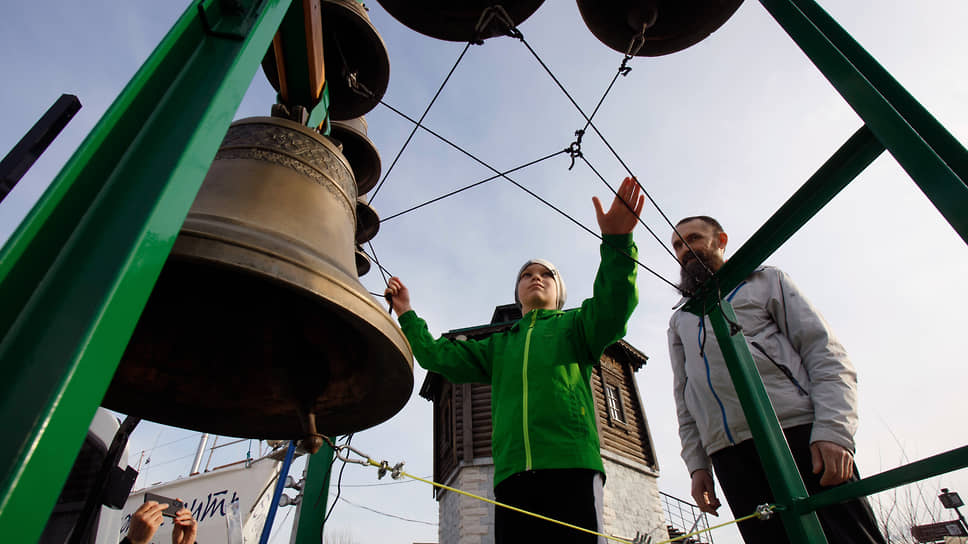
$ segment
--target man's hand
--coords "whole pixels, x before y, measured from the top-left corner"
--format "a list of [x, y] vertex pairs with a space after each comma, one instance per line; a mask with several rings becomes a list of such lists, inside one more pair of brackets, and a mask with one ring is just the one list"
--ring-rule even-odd
[[172, 532], [172, 544], [194, 544], [197, 532], [197, 523], [194, 519], [191, 512], [186, 508], [182, 508], [176, 514], [174, 520], [174, 524]]
[[817, 441], [810, 445], [813, 473], [818, 474], [823, 471], [820, 482], [820, 486], [830, 486], [840, 484], [848, 480], [853, 472], [853, 457], [850, 451], [837, 444], [827, 441]]
[[644, 204], [644, 196], [640, 195], [640, 187], [634, 178], [626, 177], [623, 182], [607, 213], [603, 209], [602, 205], [597, 197], [593, 197], [593, 203], [602, 234], [630, 234], [638, 222], [639, 215]]
[[709, 470], [704, 469], [700, 469], [692, 472], [692, 496], [702, 512], [718, 515], [717, 510], [721, 504], [715, 493], [715, 486], [712, 475]]
[[127, 536], [132, 544], [147, 544], [152, 538], [162, 522], [163, 518], [162, 511], [170, 505], [164, 503], [160, 504], [154, 501], [147, 501], [138, 508], [132, 515]]
[[399, 316], [411, 310], [409, 291], [406, 286], [402, 283], [398, 277], [391, 277], [388, 282], [388, 285], [385, 291], [385, 295], [391, 297], [393, 309]]

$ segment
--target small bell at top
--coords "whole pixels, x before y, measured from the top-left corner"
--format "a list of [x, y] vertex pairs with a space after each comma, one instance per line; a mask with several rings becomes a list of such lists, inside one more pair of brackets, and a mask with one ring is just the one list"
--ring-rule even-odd
[[404, 25], [418, 32], [437, 39], [460, 42], [477, 41], [504, 34], [508, 26], [497, 19], [506, 17], [511, 26], [516, 26], [533, 14], [544, 0], [389, 0], [378, 0], [383, 8]]
[[614, 0], [607, 2], [592, 0], [577, 0], [579, 10], [589, 30], [604, 44], [617, 51], [635, 56], [660, 56], [676, 52], [692, 46], [708, 36], [726, 22], [740, 6], [743, 0]]

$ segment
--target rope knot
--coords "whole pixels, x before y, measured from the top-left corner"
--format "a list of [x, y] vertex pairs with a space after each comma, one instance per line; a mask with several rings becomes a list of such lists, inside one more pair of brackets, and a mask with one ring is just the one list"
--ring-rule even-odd
[[582, 129], [575, 132], [576, 138], [564, 151], [568, 153], [571, 159], [571, 163], [568, 170], [572, 170], [575, 164], [575, 158], [584, 158], [581, 149], [581, 141], [585, 131]]

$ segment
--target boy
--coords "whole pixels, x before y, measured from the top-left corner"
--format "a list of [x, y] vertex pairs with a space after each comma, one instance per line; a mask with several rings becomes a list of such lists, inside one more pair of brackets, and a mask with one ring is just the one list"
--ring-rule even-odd
[[[604, 212], [599, 199], [592, 197], [603, 239], [600, 264], [591, 299], [585, 300], [579, 309], [562, 312], [566, 287], [554, 266], [545, 260], [530, 260], [521, 268], [516, 279], [515, 297], [524, 315], [511, 329], [476, 342], [432, 338], [424, 321], [411, 308], [409, 291], [397, 277], [389, 279], [387, 290], [418, 363], [426, 369], [440, 373], [454, 383], [489, 383], [492, 387], [492, 450], [495, 467], [495, 500], [600, 533], [603, 472], [590, 380], [592, 368], [598, 363], [605, 348], [625, 335], [627, 321], [637, 302], [635, 283], [637, 250], [631, 237], [644, 201], [635, 179], [625, 178], [608, 212]], [[596, 536], [498, 507], [495, 513], [495, 543], [504, 544], [540, 536], [547, 542], [599, 543]]]

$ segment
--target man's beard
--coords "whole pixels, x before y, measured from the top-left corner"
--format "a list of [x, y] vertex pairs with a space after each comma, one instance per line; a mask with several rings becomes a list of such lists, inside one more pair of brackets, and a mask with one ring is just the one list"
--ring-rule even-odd
[[[714, 275], [712, 271], [711, 256], [707, 251], [700, 249], [695, 249], [695, 253], [698, 258], [689, 258], [680, 270], [681, 281], [677, 287], [680, 292], [683, 296], [691, 297], [695, 295], [700, 287]], [[692, 256], [688, 254], [687, 258]]]

